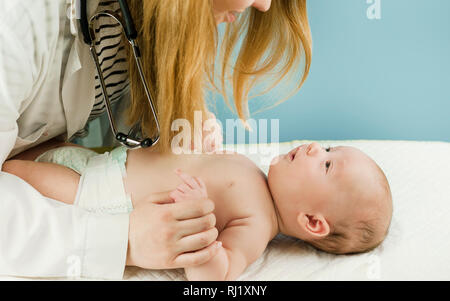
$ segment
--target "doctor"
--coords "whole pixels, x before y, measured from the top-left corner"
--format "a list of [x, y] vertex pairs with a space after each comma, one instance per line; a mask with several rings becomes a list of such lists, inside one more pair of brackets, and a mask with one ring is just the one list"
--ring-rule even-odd
[[[212, 201], [160, 204], [161, 199], [149, 198], [148, 203], [134, 209], [131, 214], [112, 215], [91, 213], [75, 206], [68, 206], [44, 197], [20, 179], [7, 173], [0, 172], [0, 275], [32, 277], [65, 277], [74, 275], [89, 278], [122, 279], [126, 264], [151, 269], [177, 268], [205, 263], [215, 255], [214, 243], [218, 233], [214, 226], [213, 205]], [[270, 12], [270, 0], [139, 0], [129, 0], [130, 9], [142, 38], [140, 42], [146, 76], [152, 87], [158, 86], [155, 93], [156, 105], [161, 124], [160, 151], [170, 151], [170, 139], [174, 136], [169, 125], [177, 118], [193, 119], [193, 110], [200, 110], [208, 114], [203, 93], [206, 72], [210, 71], [216, 51], [216, 24], [235, 21], [237, 13], [252, 7], [250, 17], [255, 27], [253, 40], [243, 47], [242, 69], [235, 73], [235, 103], [239, 117], [244, 118], [250, 78], [246, 75], [251, 72], [257, 76], [273, 70], [284, 54], [287, 58], [285, 68], [280, 71], [280, 78], [285, 76], [304, 53], [306, 59], [304, 80], [308, 72], [311, 55], [310, 39], [305, 0], [279, 1]], [[51, 140], [69, 141], [84, 129], [87, 122], [101, 115], [105, 109], [100, 96], [93, 62], [77, 28], [75, 17], [77, 7], [74, 0], [24, 0], [20, 1], [0, 0], [0, 165], [17, 154]], [[137, 86], [137, 72], [120, 58], [126, 51], [107, 34], [111, 25], [99, 19], [99, 44], [102, 61], [110, 65], [112, 94], [123, 95], [130, 87], [131, 97], [128, 119], [133, 123], [140, 122], [145, 133], [152, 134], [154, 126], [149, 117], [151, 113], [144, 99], [142, 89]], [[116, 1], [89, 0], [88, 16], [102, 10], [118, 10]], [[267, 52], [272, 59], [266, 67], [257, 64]], [[237, 42], [228, 36], [229, 46]], [[124, 76], [123, 69], [129, 69], [129, 76]], [[282, 41], [271, 44], [275, 37]], [[266, 17], [260, 12], [268, 12]], [[280, 32], [286, 35], [280, 38]]]

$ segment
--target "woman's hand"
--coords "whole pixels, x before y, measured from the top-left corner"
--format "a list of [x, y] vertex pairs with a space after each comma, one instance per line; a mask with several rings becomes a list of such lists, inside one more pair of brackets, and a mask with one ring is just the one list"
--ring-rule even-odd
[[140, 267], [148, 269], [168, 269], [181, 268], [201, 265], [215, 257], [219, 249], [219, 245], [216, 241], [218, 232], [215, 226], [216, 220], [213, 213], [214, 203], [207, 199], [195, 199], [163, 204], [149, 201], [138, 204], [130, 215], [129, 242], [127, 257], [127, 265]]
[[193, 267], [201, 265], [213, 259], [221, 248], [220, 242], [216, 242], [219, 231], [215, 228], [216, 220], [214, 213], [214, 203], [208, 197], [205, 183], [201, 179], [176, 170], [183, 183], [165, 197], [158, 196], [150, 201], [139, 203], [131, 214], [130, 219], [129, 248], [127, 258], [127, 265], [132, 265], [150, 269], [167, 269]]
[[218, 123], [216, 117], [213, 113], [209, 112], [209, 119], [205, 121], [203, 128], [203, 146], [204, 152], [213, 152], [221, 150], [223, 142], [222, 126]]
[[[202, 128], [202, 149], [197, 151], [201, 151], [203, 153], [211, 153], [222, 150], [223, 137], [222, 132], [222, 127], [217, 120], [215, 115], [209, 111], [207, 114], [208, 119], [203, 121]], [[195, 143], [192, 143], [191, 150], [195, 150]]]

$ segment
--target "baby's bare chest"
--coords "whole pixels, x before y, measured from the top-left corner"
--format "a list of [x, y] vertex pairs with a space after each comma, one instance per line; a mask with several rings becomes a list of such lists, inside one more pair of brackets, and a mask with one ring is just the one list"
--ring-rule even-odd
[[148, 156], [144, 158], [129, 155], [127, 162], [127, 175], [124, 181], [126, 191], [130, 194], [134, 204], [147, 200], [153, 200], [162, 196], [166, 196], [184, 182], [174, 171], [180, 168], [183, 172], [195, 177], [201, 178], [205, 182], [208, 196], [215, 204], [216, 226], [220, 232], [231, 222], [240, 219], [249, 217], [259, 212], [257, 204], [250, 204], [251, 200], [245, 190], [246, 183], [239, 176], [239, 169], [227, 167], [227, 162], [214, 161], [212, 158], [195, 158], [171, 157], [167, 158], [154, 156], [153, 158]]

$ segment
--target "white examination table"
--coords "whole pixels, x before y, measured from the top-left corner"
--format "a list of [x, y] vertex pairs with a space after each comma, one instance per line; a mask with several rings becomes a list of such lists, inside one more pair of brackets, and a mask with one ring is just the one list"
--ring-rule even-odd
[[[297, 240], [279, 235], [271, 242], [263, 255], [245, 271], [239, 280], [394, 280], [450, 280], [450, 143], [438, 142], [374, 141], [322, 141], [322, 146], [348, 145], [357, 147], [373, 158], [385, 172], [390, 183], [393, 196], [394, 210], [392, 222], [388, 236], [381, 246], [369, 253], [347, 256], [337, 256], [317, 251]], [[124, 280], [185, 280], [183, 270], [152, 271], [135, 268], [126, 268]], [[296, 146], [309, 141], [292, 141], [294, 142], [278, 144], [280, 153], [284, 153]], [[257, 154], [248, 156], [267, 172], [268, 155], [265, 161], [261, 162], [262, 155]], [[0, 279], [13, 279], [0, 276]]]
[[[392, 223], [388, 236], [381, 246], [369, 253], [349, 256], [336, 256], [317, 251], [297, 240], [282, 236], [278, 236], [270, 243], [263, 256], [248, 268], [238, 280], [403, 280], [450, 280], [450, 143], [437, 142], [375, 141], [322, 141], [323, 146], [347, 145], [357, 147], [373, 158], [384, 171], [390, 182], [393, 197], [394, 209]], [[183, 270], [159, 271], [151, 271], [134, 268], [128, 268], [125, 274], [125, 280], [185, 280]], [[287, 152], [292, 148], [309, 141], [295, 141], [288, 143], [280, 143], [281, 154]], [[257, 154], [248, 156], [267, 172], [267, 167]]]

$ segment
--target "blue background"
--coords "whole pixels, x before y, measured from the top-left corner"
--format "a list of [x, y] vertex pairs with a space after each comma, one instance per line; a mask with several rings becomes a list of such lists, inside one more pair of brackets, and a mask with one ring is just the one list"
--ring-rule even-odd
[[[308, 11], [313, 39], [313, 59], [309, 77], [300, 92], [275, 108], [251, 115], [252, 119], [280, 119], [279, 142], [299, 139], [314, 140], [380, 139], [385, 140], [450, 141], [450, 0], [381, 0], [381, 20], [368, 20], [367, 11], [370, 6], [365, 0], [308, 0]], [[224, 126], [226, 119], [237, 119], [218, 95], [215, 100], [209, 99], [215, 105], [212, 109]], [[79, 142], [88, 146], [97, 146], [102, 139], [98, 118], [91, 125], [90, 135]], [[245, 140], [236, 138], [238, 133], [224, 130], [224, 141], [230, 143], [246, 143], [251, 142], [248, 132]], [[273, 100], [285, 90], [277, 88], [270, 95], [254, 99], [258, 103], [265, 103]], [[102, 128], [109, 132], [109, 125], [104, 115]], [[270, 137], [270, 125], [268, 141], [276, 142]]]
[[[364, 0], [308, 0], [308, 10], [313, 39], [313, 59], [309, 78], [300, 92], [274, 109], [251, 115], [253, 119], [280, 119], [280, 141], [299, 139], [326, 140], [364, 139], [412, 140], [433, 140], [450, 141], [450, 0], [381, 0], [381, 20], [369, 20], [366, 13], [370, 5]], [[219, 100], [217, 106], [218, 119], [225, 123], [225, 118], [237, 118]]]

